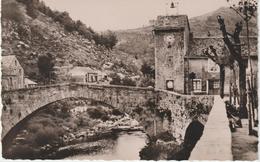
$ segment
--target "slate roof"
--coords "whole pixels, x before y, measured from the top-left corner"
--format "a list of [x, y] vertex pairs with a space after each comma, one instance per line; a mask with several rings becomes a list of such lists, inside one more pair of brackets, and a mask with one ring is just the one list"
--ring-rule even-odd
[[93, 69], [89, 67], [85, 67], [77, 66], [73, 68], [69, 71], [69, 73], [70, 75], [75, 76], [79, 76], [86, 75], [88, 73], [98, 73], [98, 71]]
[[[16, 75], [13, 70], [12, 68], [12, 64], [14, 60], [17, 60], [15, 55], [9, 55], [5, 56], [2, 56], [1, 61], [1, 65], [2, 75]], [[18, 61], [17, 64], [19, 64]]]
[[[211, 45], [216, 46], [216, 45], [220, 46], [224, 46], [223, 38], [221, 37], [203, 37], [197, 38], [199, 37], [190, 39], [189, 47], [189, 51], [187, 56], [192, 57], [207, 57], [202, 52], [202, 50], [210, 46]], [[251, 55], [252, 56], [257, 56], [257, 37], [250, 37]], [[241, 37], [241, 43], [245, 45], [242, 46], [242, 55], [243, 53], [246, 57], [247, 55], [247, 44], [246, 37]]]
[[1, 61], [2, 67], [9, 67], [14, 60], [16, 59], [15, 55], [9, 55], [7, 56], [2, 56], [2, 60]]
[[37, 83], [27, 78], [24, 79], [25, 85], [36, 85]]
[[167, 29], [166, 30], [176, 29], [188, 27], [190, 30], [189, 23], [187, 15], [172, 15], [170, 16], [158, 16], [154, 26], [154, 30], [158, 30], [165, 29], [163, 30]]

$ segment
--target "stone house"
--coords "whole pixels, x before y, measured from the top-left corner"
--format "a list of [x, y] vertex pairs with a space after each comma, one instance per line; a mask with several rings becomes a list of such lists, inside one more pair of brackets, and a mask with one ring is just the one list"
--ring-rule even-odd
[[[154, 28], [153, 32], [155, 39], [155, 68], [156, 70], [155, 89], [164, 89], [178, 92], [184, 94], [218, 94], [220, 88], [219, 67], [213, 61], [203, 54], [202, 50], [210, 46], [209, 45], [225, 47], [222, 37], [194, 37], [190, 28], [188, 18], [186, 15], [178, 15], [174, 16], [158, 16]], [[251, 47], [251, 60], [253, 67], [253, 72], [256, 77], [257, 74], [257, 64], [258, 60], [257, 53], [257, 37], [250, 37]], [[236, 67], [234, 72], [227, 67], [225, 71], [225, 93], [229, 93], [229, 87], [230, 83], [234, 82], [233, 75], [239, 76]], [[246, 54], [246, 46], [242, 46], [242, 54]], [[246, 37], [241, 37], [242, 44], [246, 44]], [[244, 56], [246, 63], [248, 60], [247, 56]], [[223, 52], [228, 54], [228, 49]]]
[[6, 56], [2, 56], [1, 64], [2, 76], [2, 82], [1, 80], [2, 86], [2, 90], [8, 90], [24, 88], [24, 70], [20, 64], [17, 58], [13, 55], [10, 55]]
[[30, 88], [38, 86], [37, 85], [37, 83], [27, 78], [24, 78], [24, 87], [26, 88]]
[[107, 78], [106, 74], [101, 72], [102, 71], [91, 69], [93, 68], [88, 67], [84, 67], [76, 66], [77, 67], [73, 67], [68, 73], [70, 82], [71, 81], [74, 82], [91, 83], [97, 83], [101, 82], [106, 78]]

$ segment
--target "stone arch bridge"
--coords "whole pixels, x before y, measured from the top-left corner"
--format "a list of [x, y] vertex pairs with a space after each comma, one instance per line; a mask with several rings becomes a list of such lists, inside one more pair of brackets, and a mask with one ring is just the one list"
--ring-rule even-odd
[[[26, 89], [21, 89], [2, 92], [2, 101], [3, 105], [2, 110], [2, 140], [4, 140], [5, 136], [17, 125], [31, 115], [44, 106], [57, 101], [68, 98], [83, 98], [96, 100], [112, 106], [121, 110], [121, 111], [129, 113], [138, 107], [142, 107], [145, 109], [149, 109], [148, 102], [153, 102], [155, 109], [166, 110], [170, 110], [171, 114], [171, 120], [158, 119], [156, 129], [158, 132], [167, 130], [172, 132], [175, 137], [181, 141], [184, 139], [185, 131], [188, 126], [194, 119], [199, 120], [203, 125], [207, 121], [207, 117], [213, 105], [214, 97], [212, 96], [187, 96], [168, 91], [158, 90], [151, 88], [130, 87], [122, 86], [74, 83], [68, 83], [65, 84], [42, 86]], [[155, 121], [154, 117], [148, 115], [145, 120]]]

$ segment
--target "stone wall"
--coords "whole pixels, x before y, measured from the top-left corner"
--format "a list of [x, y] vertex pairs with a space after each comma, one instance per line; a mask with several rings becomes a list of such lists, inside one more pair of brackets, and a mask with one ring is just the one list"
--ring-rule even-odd
[[190, 96], [162, 90], [155, 90], [151, 88], [128, 87], [120, 86], [72, 83], [74, 84], [64, 84], [30, 88], [31, 89], [22, 89], [2, 92], [2, 99], [3, 106], [2, 115], [2, 138], [14, 127], [24, 119], [26, 119], [42, 108], [44, 106], [62, 99], [74, 97], [77, 98], [83, 98], [95, 100], [107, 104], [120, 110], [126, 113], [131, 114], [139, 108], [143, 110], [139, 115], [138, 119], [148, 135], [156, 135], [162, 132], [168, 131], [172, 133], [179, 143], [183, 142], [186, 129], [191, 122], [198, 119], [203, 124], [205, 124], [213, 103], [214, 97], [212, 96]]
[[[155, 84], [157, 89], [166, 89], [166, 81], [169, 80], [173, 80], [174, 86], [174, 90], [180, 93], [184, 93], [184, 85], [183, 87], [184, 79], [184, 36], [183, 31], [174, 32], [172, 31], [170, 32], [160, 32], [156, 34], [155, 42], [156, 42], [155, 56], [156, 72], [156, 82]], [[168, 41], [167, 43], [167, 39], [171, 39], [170, 38], [174, 40], [170, 46]]]
[[201, 122], [204, 126], [207, 121], [207, 118], [210, 112], [213, 105], [214, 100], [214, 96], [196, 95], [183, 95], [172, 92], [160, 90], [158, 90], [157, 93], [157, 108], [162, 111], [163, 110], [170, 110], [171, 114], [171, 118], [165, 118], [163, 121], [163, 127], [157, 127], [157, 132], [170, 131], [176, 139], [178, 143], [182, 143], [184, 140], [185, 133], [188, 126], [192, 121], [197, 121]]
[[78, 84], [67, 84], [47, 86], [41, 87], [37, 87], [29, 89], [22, 89], [4, 92], [2, 94], [3, 111], [2, 112], [2, 139], [9, 130], [22, 120], [37, 110], [48, 104], [52, 103], [56, 101], [71, 97], [91, 99], [105, 103], [121, 110], [125, 112], [131, 112], [134, 107], [146, 105], [147, 99], [154, 98], [154, 90], [150, 88], [137, 88], [133, 87], [113, 86]]
[[185, 87], [184, 82], [185, 84], [184, 77], [185, 79], [184, 70], [184, 55], [188, 52], [189, 32], [189, 26], [187, 16], [183, 15], [179, 15], [177, 16], [158, 16], [155, 27], [154, 26], [155, 42], [155, 87], [158, 89], [167, 89], [166, 85], [168, 81], [173, 82], [173, 87], [169, 88], [179, 93], [185, 93]]

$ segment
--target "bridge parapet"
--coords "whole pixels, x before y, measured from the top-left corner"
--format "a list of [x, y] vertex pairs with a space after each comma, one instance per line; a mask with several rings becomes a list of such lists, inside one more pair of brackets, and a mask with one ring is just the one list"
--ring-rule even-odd
[[[144, 109], [150, 109], [147, 103], [150, 102], [154, 102], [155, 109], [159, 109], [170, 110], [171, 116], [171, 121], [156, 117], [157, 122], [157, 126], [151, 126], [147, 132], [155, 132], [159, 133], [165, 131], [169, 131], [173, 133], [174, 137], [179, 140], [180, 143], [184, 141], [185, 131], [188, 126], [192, 121], [197, 120], [204, 124], [207, 120], [207, 117], [212, 107], [214, 99], [214, 96], [184, 95], [173, 92], [162, 90], [156, 90], [152, 88], [131, 87], [123, 86], [104, 85], [94, 84], [70, 83], [63, 84], [42, 86], [25, 89], [6, 91], [2, 93], [2, 101], [3, 105], [2, 118], [2, 139], [14, 127], [23, 120], [28, 118], [34, 114], [46, 105], [67, 98], [83, 98], [98, 101], [119, 109], [124, 112], [131, 113], [138, 107], [143, 107]], [[152, 124], [155, 119], [151, 112], [146, 112], [143, 113], [147, 115], [145, 117], [146, 123], [150, 120]]]
[[130, 112], [132, 108], [139, 106], [145, 105], [148, 99], [154, 98], [154, 90], [151, 88], [143, 88], [120, 86], [105, 85], [89, 84], [84, 84], [75, 83], [71, 84], [67, 84], [51, 85], [35, 87], [27, 89], [20, 89], [16, 90], [6, 91], [2, 93], [2, 101], [3, 105], [2, 118], [2, 139], [8, 131], [18, 123], [24, 119], [28, 116], [39, 110], [46, 105], [67, 98], [81, 98], [90, 99], [102, 102], [112, 106], [120, 109], [125, 112]]

